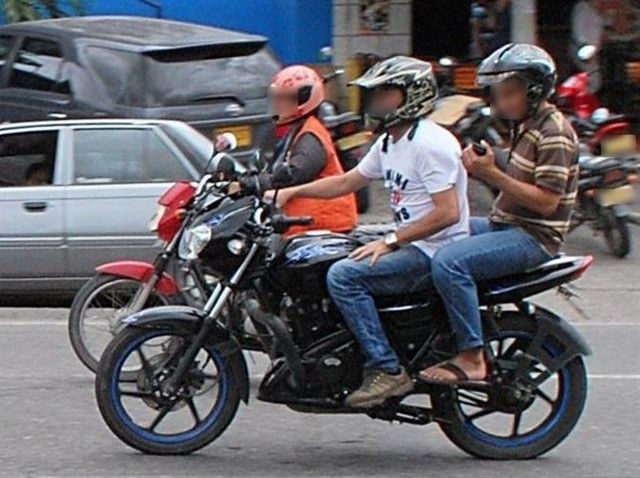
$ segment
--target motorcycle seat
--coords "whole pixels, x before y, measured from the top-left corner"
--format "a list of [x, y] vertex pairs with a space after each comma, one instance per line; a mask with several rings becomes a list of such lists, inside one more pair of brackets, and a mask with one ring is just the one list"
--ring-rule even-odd
[[[512, 296], [516, 298], [523, 298], [553, 287], [567, 281], [565, 277], [584, 263], [585, 258], [580, 256], [571, 256], [559, 255], [534, 268], [520, 273], [508, 275], [487, 281], [477, 283], [481, 304], [500, 303]], [[415, 306], [432, 302], [437, 294], [435, 287], [431, 284], [426, 289], [396, 296], [383, 296], [375, 297], [376, 306], [380, 309], [408, 306]]]

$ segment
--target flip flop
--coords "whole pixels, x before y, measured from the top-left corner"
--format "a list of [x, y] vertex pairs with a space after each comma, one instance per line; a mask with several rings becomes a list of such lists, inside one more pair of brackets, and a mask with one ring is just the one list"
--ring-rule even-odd
[[419, 380], [425, 383], [436, 385], [442, 385], [451, 386], [466, 382], [481, 382], [484, 380], [470, 380], [466, 372], [453, 362], [447, 361], [436, 365], [436, 367], [449, 372], [455, 376], [455, 379], [440, 379], [427, 377], [423, 373], [424, 371], [419, 372], [418, 376]]

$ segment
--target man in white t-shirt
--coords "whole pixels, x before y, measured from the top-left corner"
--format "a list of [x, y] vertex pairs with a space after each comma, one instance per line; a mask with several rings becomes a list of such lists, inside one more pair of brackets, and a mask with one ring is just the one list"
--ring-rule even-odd
[[365, 359], [365, 372], [363, 385], [345, 399], [346, 405], [354, 407], [370, 407], [380, 404], [388, 397], [406, 395], [413, 387], [413, 383], [390, 345], [382, 327], [373, 298], [378, 295], [385, 296], [423, 290], [429, 285], [430, 259], [438, 248], [468, 236], [468, 205], [466, 195], [466, 174], [461, 162], [461, 152], [458, 142], [452, 134], [425, 117], [433, 108], [437, 93], [436, 81], [429, 63], [405, 56], [396, 56], [378, 63], [352, 83], [372, 91], [372, 102], [366, 114], [378, 121], [381, 135], [358, 167], [342, 175], [323, 179], [281, 191], [278, 203], [283, 204], [293, 197], [332, 198], [356, 191], [375, 179], [382, 179], [390, 193], [391, 207], [397, 226], [397, 231], [357, 249], [349, 257], [334, 264], [328, 274], [328, 288], [345, 321], [360, 343]]

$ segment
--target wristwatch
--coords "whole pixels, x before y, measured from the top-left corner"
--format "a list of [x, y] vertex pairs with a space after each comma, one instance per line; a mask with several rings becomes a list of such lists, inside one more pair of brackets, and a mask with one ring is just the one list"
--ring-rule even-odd
[[384, 238], [384, 244], [392, 250], [397, 250], [400, 246], [398, 242], [398, 238], [396, 233], [395, 232], [391, 232], [391, 233], [386, 234]]

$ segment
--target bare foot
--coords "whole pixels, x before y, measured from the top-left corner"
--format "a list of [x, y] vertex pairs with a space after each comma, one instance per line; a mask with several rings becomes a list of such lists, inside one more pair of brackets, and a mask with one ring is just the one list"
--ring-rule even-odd
[[424, 370], [419, 373], [420, 379], [426, 382], [438, 384], [451, 385], [464, 381], [478, 381], [485, 380], [488, 373], [488, 369], [482, 348], [478, 348], [462, 352], [449, 361], [434, 365]]

